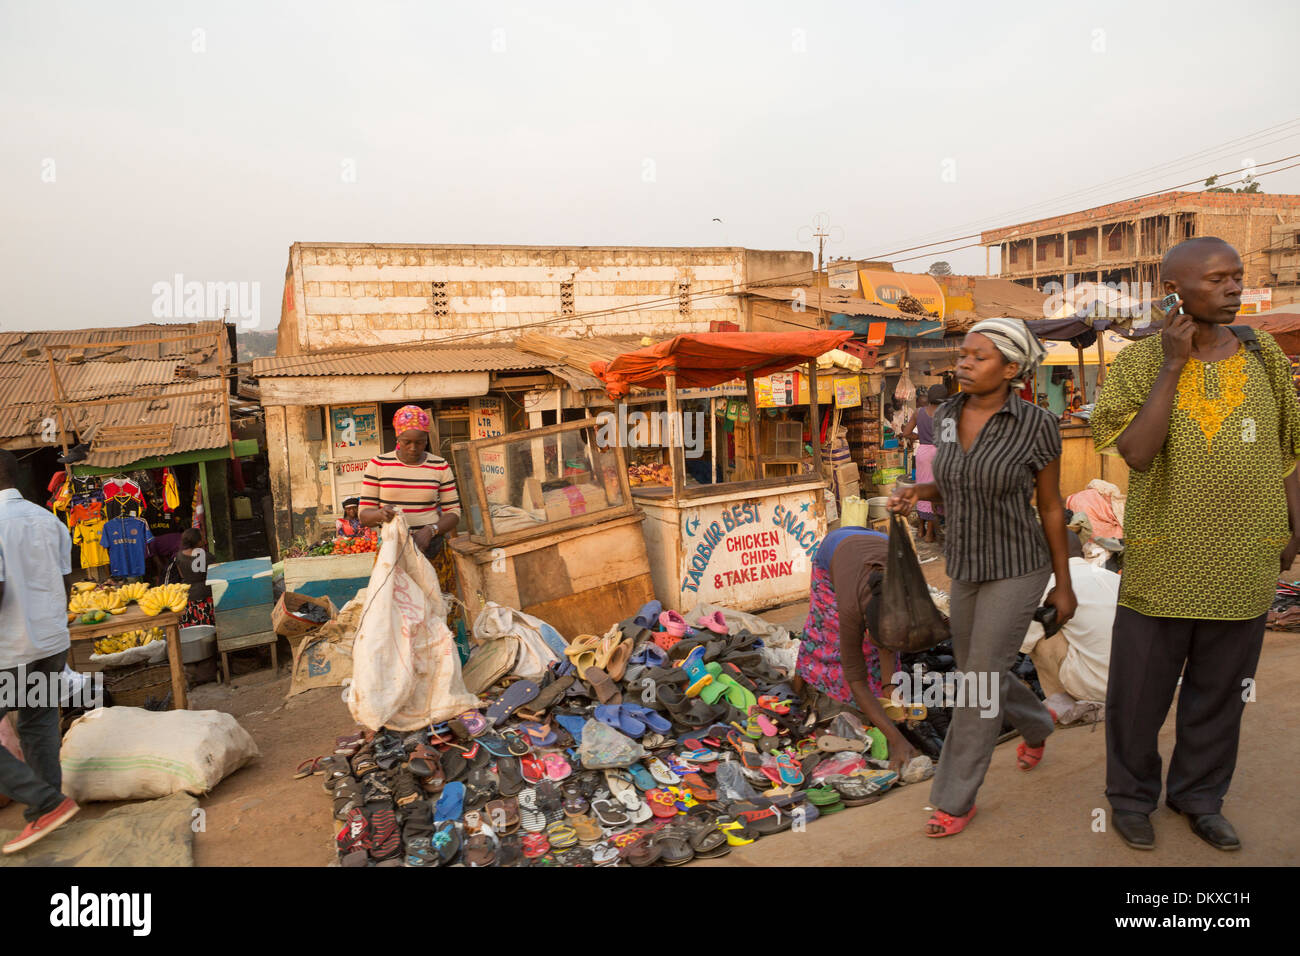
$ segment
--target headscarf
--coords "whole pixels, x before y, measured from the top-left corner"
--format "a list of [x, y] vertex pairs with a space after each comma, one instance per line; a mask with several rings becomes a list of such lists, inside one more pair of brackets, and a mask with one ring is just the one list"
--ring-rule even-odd
[[427, 432], [431, 423], [427, 412], [415, 405], [406, 405], [399, 409], [394, 415], [393, 421], [394, 433], [399, 436], [406, 431], [415, 430]]
[[1006, 360], [1019, 365], [1019, 373], [1011, 384], [1013, 388], [1023, 388], [1032, 377], [1034, 369], [1039, 365], [1046, 353], [1045, 348], [1029, 330], [1022, 320], [1010, 318], [993, 318], [980, 321], [971, 327], [968, 332], [986, 335]]

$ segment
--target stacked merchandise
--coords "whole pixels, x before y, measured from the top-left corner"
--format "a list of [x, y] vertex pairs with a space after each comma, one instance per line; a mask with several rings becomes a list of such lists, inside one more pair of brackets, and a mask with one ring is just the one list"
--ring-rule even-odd
[[1300, 632], [1300, 583], [1293, 582], [1277, 584], [1275, 600], [1267, 616], [1267, 629]]
[[[504, 679], [484, 692], [481, 708], [416, 733], [359, 732], [337, 739], [333, 754], [301, 764], [296, 776], [322, 775], [341, 829], [335, 837], [343, 866], [550, 866], [675, 865], [724, 855], [768, 835], [804, 826], [820, 816], [880, 800], [901, 778], [889, 765], [885, 738], [846, 712], [826, 721], [798, 699], [785, 672], [771, 665], [757, 636], [744, 629], [730, 630], [720, 611], [689, 626], [682, 616], [653, 602], [603, 635], [578, 635], [539, 681]], [[924, 779], [933, 771], [929, 758], [919, 756], [902, 771], [906, 783]]]
[[877, 472], [881, 441], [880, 404], [880, 396], [863, 396], [862, 406], [845, 409], [843, 413], [844, 426], [846, 430], [851, 458], [858, 466], [860, 475], [867, 476]]

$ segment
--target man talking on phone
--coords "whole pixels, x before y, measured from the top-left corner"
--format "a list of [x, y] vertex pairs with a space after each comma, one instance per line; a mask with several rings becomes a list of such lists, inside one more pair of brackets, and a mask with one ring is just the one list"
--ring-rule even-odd
[[1300, 417], [1288, 359], [1269, 335], [1232, 324], [1240, 308], [1244, 266], [1236, 250], [1221, 239], [1203, 236], [1170, 248], [1162, 263], [1164, 329], [1122, 350], [1109, 371], [1092, 419], [1096, 447], [1118, 451], [1132, 470], [1125, 519], [1124, 568], [1113, 632], [1106, 704], [1107, 790], [1115, 830], [1131, 848], [1152, 849], [1156, 843], [1150, 818], [1160, 798], [1162, 765], [1156, 739], [1177, 689], [1176, 739], [1165, 785], [1166, 806], [1186, 816], [1194, 833], [1221, 851], [1240, 849], [1239, 835], [1220, 812], [1235, 766], [1244, 703], [1253, 696], [1253, 681], [1279, 571], [1291, 568], [1300, 540], [1300, 485], [1295, 467], [1300, 455]]

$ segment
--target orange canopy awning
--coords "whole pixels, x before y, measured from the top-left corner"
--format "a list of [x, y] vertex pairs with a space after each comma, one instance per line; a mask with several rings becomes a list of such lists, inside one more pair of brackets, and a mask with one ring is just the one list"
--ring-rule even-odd
[[684, 334], [660, 343], [620, 355], [610, 362], [591, 363], [592, 372], [604, 381], [609, 395], [616, 399], [627, 394], [632, 385], [659, 390], [666, 387], [666, 373], [675, 373], [677, 387], [708, 388], [743, 377], [747, 373], [761, 376], [789, 369], [839, 347], [853, 335], [852, 331], [746, 332], [719, 332]]

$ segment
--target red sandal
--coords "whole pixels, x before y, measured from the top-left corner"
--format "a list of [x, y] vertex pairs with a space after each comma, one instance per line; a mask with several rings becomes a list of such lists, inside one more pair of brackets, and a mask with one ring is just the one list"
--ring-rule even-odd
[[936, 810], [927, 822], [927, 826], [938, 826], [944, 828], [939, 832], [926, 831], [927, 837], [946, 837], [961, 832], [976, 814], [976, 808], [973, 806], [965, 815], [955, 816], [942, 811]]
[[1045, 743], [1036, 748], [1031, 748], [1022, 742], [1017, 746], [1017, 759], [1019, 768], [1023, 771], [1033, 770], [1043, 758], [1045, 749]]

